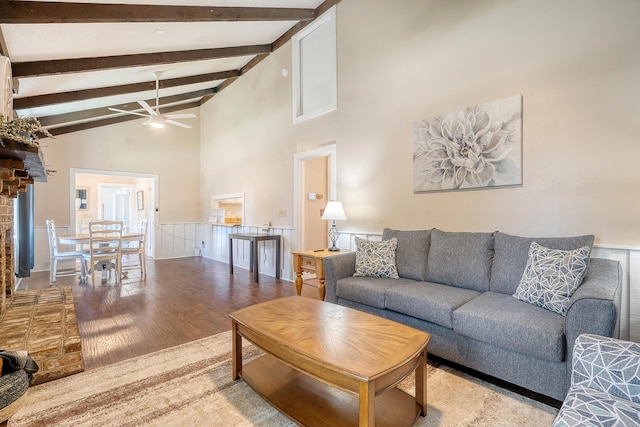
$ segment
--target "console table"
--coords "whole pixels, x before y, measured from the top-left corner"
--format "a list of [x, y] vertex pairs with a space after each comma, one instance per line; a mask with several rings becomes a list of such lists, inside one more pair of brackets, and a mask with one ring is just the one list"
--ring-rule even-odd
[[259, 282], [259, 275], [258, 264], [259, 266], [258, 243], [261, 241], [266, 241], [273, 240], [276, 244], [276, 262], [275, 275], [276, 279], [280, 279], [281, 249], [281, 235], [259, 234], [254, 234], [250, 233], [246, 234], [241, 234], [237, 233], [229, 235], [229, 262], [230, 274], [233, 275], [233, 239], [246, 240], [250, 241], [250, 271], [254, 272], [254, 278], [255, 282]]

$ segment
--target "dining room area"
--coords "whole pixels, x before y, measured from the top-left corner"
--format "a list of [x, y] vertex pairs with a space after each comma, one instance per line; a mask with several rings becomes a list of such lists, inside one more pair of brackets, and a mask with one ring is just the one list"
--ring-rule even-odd
[[139, 270], [140, 276], [144, 280], [147, 255], [153, 258], [153, 218], [150, 214], [155, 203], [156, 184], [157, 180], [155, 176], [75, 169], [70, 171], [69, 223], [53, 220], [60, 215], [53, 213], [45, 219], [46, 235], [40, 227], [36, 227], [35, 264], [32, 271], [49, 271], [49, 286], [55, 286], [58, 277], [75, 276], [80, 284], [91, 284], [110, 283], [116, 285], [134, 269]]
[[115, 285], [120, 285], [123, 278], [127, 277], [130, 270], [139, 270], [141, 280], [146, 279], [146, 249], [147, 219], [142, 219], [137, 230], [133, 232], [125, 228], [123, 221], [107, 220], [97, 220], [89, 221], [86, 225], [87, 232], [82, 228], [80, 233], [58, 235], [54, 220], [46, 220], [49, 243], [50, 253], [49, 286], [55, 286], [58, 277], [76, 276], [83, 285], [89, 283], [94, 286], [112, 280]]
[[[138, 240], [141, 234], [145, 234], [144, 249], [145, 257], [154, 258], [156, 254], [155, 242], [157, 213], [157, 176], [131, 173], [117, 173], [99, 170], [72, 169], [70, 173], [69, 204], [59, 204], [56, 210], [48, 212], [41, 222], [36, 222], [33, 226], [33, 263], [31, 274], [38, 272], [49, 272], [54, 266], [52, 259], [53, 248], [47, 221], [54, 221], [56, 236], [55, 251], [69, 255], [66, 259], [58, 256], [57, 269], [74, 270], [79, 282], [83, 279], [79, 252], [87, 252], [89, 248], [89, 223], [99, 221], [121, 221], [123, 239], [122, 246], [125, 251], [139, 246]], [[124, 254], [124, 264], [137, 261], [138, 255]], [[115, 283], [112, 274], [110, 283]], [[18, 276], [18, 281], [26, 279]]]

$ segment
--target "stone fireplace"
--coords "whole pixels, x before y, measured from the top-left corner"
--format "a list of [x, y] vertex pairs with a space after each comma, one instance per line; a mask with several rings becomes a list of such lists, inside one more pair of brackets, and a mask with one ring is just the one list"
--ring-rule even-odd
[[10, 301], [13, 296], [15, 285], [14, 262], [13, 225], [13, 199], [0, 194], [0, 266], [2, 273], [0, 287], [0, 319], [5, 312], [7, 301]]
[[15, 292], [14, 241], [14, 201], [22, 191], [26, 191], [28, 185], [38, 181], [46, 181], [46, 174], [39, 146], [20, 144], [3, 138], [0, 147], [0, 263], [3, 273], [0, 277], [0, 342], [5, 350], [27, 350], [39, 366], [39, 370], [34, 376], [32, 385], [82, 371], [81, 344], [71, 287], [61, 287]]

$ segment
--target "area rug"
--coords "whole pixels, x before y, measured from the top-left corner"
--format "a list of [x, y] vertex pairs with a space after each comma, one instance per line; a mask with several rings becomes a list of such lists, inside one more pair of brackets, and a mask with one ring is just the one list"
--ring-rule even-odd
[[[32, 387], [23, 408], [9, 421], [9, 427], [36, 426], [146, 426], [186, 425], [253, 426], [294, 426], [292, 422], [255, 394], [244, 382], [231, 380], [231, 332], [225, 332], [214, 336]], [[449, 367], [428, 365], [428, 415], [418, 419], [415, 426], [550, 426], [556, 414], [556, 409], [461, 373]], [[258, 356], [260, 351], [244, 340], [245, 347], [243, 352], [245, 361]], [[399, 387], [413, 395], [413, 379], [411, 375]]]

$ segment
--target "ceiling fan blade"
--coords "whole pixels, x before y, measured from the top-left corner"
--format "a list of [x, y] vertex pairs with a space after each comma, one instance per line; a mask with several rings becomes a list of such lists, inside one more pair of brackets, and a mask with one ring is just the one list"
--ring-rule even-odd
[[156, 116], [157, 114], [149, 105], [146, 101], [142, 100], [138, 101], [137, 102], [152, 116]]
[[118, 109], [112, 107], [108, 107], [108, 110], [120, 113], [130, 114], [132, 115], [136, 115], [144, 117], [149, 117], [148, 115], [139, 113], [137, 112], [124, 110]]
[[184, 124], [176, 121], [170, 120], [165, 120], [165, 123], [171, 124], [185, 128], [191, 128], [191, 126], [189, 125]]
[[173, 119], [190, 118], [194, 118], [198, 117], [194, 114], [190, 113], [186, 113], [184, 114], [164, 114], [164, 118], [165, 117], [169, 119]]

